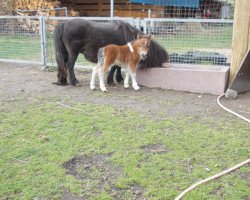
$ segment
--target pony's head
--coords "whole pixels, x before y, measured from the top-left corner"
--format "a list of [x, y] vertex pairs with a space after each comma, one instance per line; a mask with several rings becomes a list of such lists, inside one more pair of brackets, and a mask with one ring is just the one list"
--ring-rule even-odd
[[137, 36], [137, 40], [134, 43], [135, 47], [136, 45], [137, 52], [140, 56], [141, 60], [146, 60], [149, 49], [150, 48], [151, 34], [147, 36], [141, 36], [143, 35], [139, 32]]

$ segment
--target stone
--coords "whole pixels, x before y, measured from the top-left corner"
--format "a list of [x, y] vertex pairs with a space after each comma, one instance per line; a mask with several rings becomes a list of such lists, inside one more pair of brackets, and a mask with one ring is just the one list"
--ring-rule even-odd
[[231, 89], [227, 89], [226, 93], [225, 94], [225, 98], [230, 99], [235, 99], [237, 96], [238, 92]]

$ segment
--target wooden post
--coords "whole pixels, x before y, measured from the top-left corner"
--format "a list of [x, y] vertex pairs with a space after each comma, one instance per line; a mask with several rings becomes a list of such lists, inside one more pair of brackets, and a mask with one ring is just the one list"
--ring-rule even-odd
[[97, 15], [102, 16], [103, 16], [102, 13], [102, 0], [99, 0], [98, 3], [98, 10], [99, 14]]
[[242, 61], [245, 55], [250, 47], [250, 1], [248, 0], [236, 0], [235, 6], [234, 21], [233, 29], [232, 50], [232, 57], [231, 61], [230, 74], [229, 81], [231, 84], [231, 82], [235, 76]]

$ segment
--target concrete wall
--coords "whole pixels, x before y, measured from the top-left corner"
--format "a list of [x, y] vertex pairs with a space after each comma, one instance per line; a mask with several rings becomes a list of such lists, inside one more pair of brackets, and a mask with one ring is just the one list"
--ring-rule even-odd
[[179, 90], [197, 93], [208, 93], [216, 95], [219, 95], [225, 92], [227, 85], [229, 73], [229, 67], [213, 66], [204, 66], [185, 64], [172, 64], [170, 68], [153, 68], [142, 70], [137, 70], [137, 80], [139, 85], [150, 87]]

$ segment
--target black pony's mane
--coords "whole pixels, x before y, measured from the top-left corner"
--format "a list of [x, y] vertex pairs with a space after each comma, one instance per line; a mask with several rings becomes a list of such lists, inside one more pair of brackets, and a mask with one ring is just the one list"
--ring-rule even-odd
[[[169, 55], [167, 51], [160, 45], [154, 40], [151, 40], [150, 47], [148, 54], [148, 59], [147, 59], [144, 61], [140, 61], [139, 66], [140, 69], [147, 68], [163, 67], [162, 66], [162, 64], [166, 62], [169, 62]], [[137, 39], [137, 35], [140, 31], [143, 34], [142, 32], [133, 26], [132, 26], [128, 23], [118, 20], [113, 22], [115, 24], [122, 27], [122, 31], [125, 41], [134, 43], [132, 42]]]

